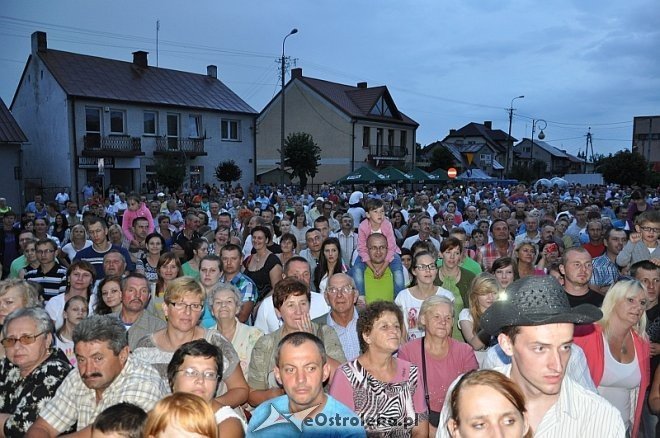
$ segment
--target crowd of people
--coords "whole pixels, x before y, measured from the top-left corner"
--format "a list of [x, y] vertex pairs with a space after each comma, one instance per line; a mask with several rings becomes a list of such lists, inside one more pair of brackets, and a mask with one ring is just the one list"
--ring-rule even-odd
[[365, 187], [361, 192], [323, 184], [315, 194], [288, 187], [206, 187], [198, 193], [141, 195], [112, 189], [100, 194], [85, 190], [82, 208], [63, 190], [49, 203], [38, 194], [18, 214], [0, 198], [0, 260], [3, 278], [0, 282], [0, 436], [54, 437], [65, 433], [74, 436], [282, 436], [543, 437], [659, 437], [660, 391], [660, 191], [613, 186], [464, 186], [452, 183], [441, 187]]

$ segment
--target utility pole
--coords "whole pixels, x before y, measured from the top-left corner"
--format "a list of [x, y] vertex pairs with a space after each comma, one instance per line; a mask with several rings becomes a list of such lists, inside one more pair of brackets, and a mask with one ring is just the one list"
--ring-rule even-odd
[[156, 65], [158, 68], [159, 64], [159, 36], [160, 24], [160, 20], [157, 20], [156, 25]]
[[523, 95], [515, 97], [511, 100], [510, 106], [508, 110], [509, 116], [509, 122], [508, 137], [507, 139], [508, 143], [506, 152], [505, 163], [505, 171], [508, 175], [510, 171], [510, 164], [513, 165], [513, 142], [511, 139], [512, 121], [512, 117], [514, 109], [513, 106], [513, 102], [517, 99], [521, 99], [526, 96]]
[[586, 136], [585, 154], [584, 157], [584, 173], [587, 173], [588, 153], [590, 148], [591, 150], [591, 154], [592, 160], [594, 155], [592, 140], [592, 135], [590, 131], [591, 128], [589, 126], [587, 135]]

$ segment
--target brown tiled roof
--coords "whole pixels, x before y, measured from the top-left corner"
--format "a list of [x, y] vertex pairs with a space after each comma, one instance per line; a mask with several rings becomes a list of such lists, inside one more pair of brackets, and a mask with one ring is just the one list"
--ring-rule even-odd
[[129, 62], [49, 49], [38, 54], [42, 60], [68, 95], [104, 100], [132, 102], [146, 104], [180, 106], [184, 107], [242, 113], [256, 113], [255, 110], [219, 80], [205, 75], [154, 67], [141, 68]]
[[[352, 117], [392, 123], [411, 125], [416, 127], [419, 124], [398, 110], [386, 86], [362, 88], [303, 76], [298, 78], [342, 111]], [[369, 113], [375, 103], [383, 95], [392, 113], [393, 117], [388, 117], [376, 116]]]
[[25, 143], [29, 140], [27, 138], [3, 101], [0, 98], [0, 143]]

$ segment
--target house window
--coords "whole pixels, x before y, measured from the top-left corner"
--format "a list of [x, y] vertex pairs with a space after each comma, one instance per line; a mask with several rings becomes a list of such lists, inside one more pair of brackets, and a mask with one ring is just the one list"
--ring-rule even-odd
[[236, 120], [232, 120], [223, 119], [221, 122], [221, 136], [222, 140], [233, 141], [240, 141], [240, 121]]
[[174, 150], [178, 149], [179, 127], [179, 115], [170, 113], [171, 114], [167, 114], [167, 130], [168, 148]]
[[490, 154], [480, 154], [480, 161], [481, 163], [486, 165], [490, 165], [492, 161], [492, 155]]
[[370, 144], [370, 127], [363, 127], [363, 148], [369, 148]]
[[383, 129], [381, 128], [377, 128], [376, 143], [377, 146], [382, 146], [383, 144]]
[[393, 147], [394, 145], [394, 132], [396, 132], [392, 129], [388, 129], [388, 146]]
[[523, 153], [530, 153], [531, 149], [532, 148], [528, 146], [524, 146], [523, 149]]
[[406, 147], [407, 145], [407, 131], [402, 130], [400, 133], [400, 146], [402, 147]]
[[85, 148], [100, 148], [101, 124], [101, 108], [86, 107], [86, 111], [85, 113], [86, 119], [86, 123]]
[[389, 107], [386, 102], [383, 96], [381, 96], [369, 113], [372, 115], [392, 117], [392, 114]]
[[146, 165], [145, 168], [145, 174], [146, 178], [147, 186], [150, 191], [152, 187], [155, 190], [157, 187], [157, 179], [156, 166], [154, 165]]
[[126, 133], [125, 125], [125, 112], [121, 110], [110, 110], [110, 134], [121, 135]]
[[143, 131], [144, 135], [157, 135], [157, 112], [149, 111], [145, 111], [143, 114]]
[[190, 115], [188, 123], [188, 138], [202, 138], [202, 119], [201, 115]]

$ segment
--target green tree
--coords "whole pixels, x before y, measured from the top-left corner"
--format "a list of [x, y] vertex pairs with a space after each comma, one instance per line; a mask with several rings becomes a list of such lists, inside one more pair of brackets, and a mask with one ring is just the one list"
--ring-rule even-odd
[[183, 184], [186, 174], [186, 163], [185, 159], [171, 156], [157, 158], [155, 161], [155, 169], [156, 179], [158, 183], [168, 188], [172, 192], [177, 191]]
[[434, 149], [429, 160], [431, 164], [431, 170], [441, 169], [446, 170], [456, 165], [456, 161], [454, 155], [445, 147], [441, 145], [437, 145]]
[[284, 167], [290, 169], [292, 173], [292, 177], [299, 177], [301, 188], [305, 188], [307, 183], [308, 177], [314, 178], [317, 173], [321, 157], [321, 148], [314, 142], [313, 138], [310, 134], [302, 132], [297, 132], [288, 135], [282, 152], [284, 157]]
[[535, 173], [533, 169], [529, 167], [522, 166], [518, 164], [514, 164], [510, 171], [509, 178], [516, 179], [522, 182], [526, 182], [528, 183], [532, 182], [535, 178]]
[[242, 175], [242, 171], [240, 167], [236, 164], [234, 160], [228, 160], [220, 163], [216, 166], [215, 171], [215, 176], [218, 181], [223, 182], [228, 186], [233, 182], [240, 180]]
[[642, 155], [626, 150], [622, 150], [617, 152], [599, 160], [596, 170], [602, 174], [606, 182], [627, 185], [645, 185], [651, 181], [648, 162]]

